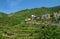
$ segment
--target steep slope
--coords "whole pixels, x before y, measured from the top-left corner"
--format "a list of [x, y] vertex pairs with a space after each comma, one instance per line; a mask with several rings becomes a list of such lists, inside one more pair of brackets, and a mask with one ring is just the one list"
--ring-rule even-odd
[[8, 15], [2, 12], [0, 12], [0, 26], [4, 26], [7, 22], [8, 18]]
[[13, 13], [6, 15], [8, 14], [0, 13], [0, 24], [3, 23], [2, 25], [6, 24], [11, 26], [12, 24], [12, 26], [18, 24], [20, 24], [22, 21], [23, 23], [25, 18], [30, 18], [32, 14], [33, 16], [33, 14], [39, 16], [42, 14], [46, 14], [49, 13], [50, 14], [54, 12], [60, 12], [60, 6], [55, 6], [57, 7], [52, 7], [48, 8], [44, 7], [39, 8], [29, 9], [24, 10]]
[[60, 26], [56, 26], [46, 25], [23, 25], [19, 24], [19, 25], [12, 26], [5, 28], [1, 31], [0, 32], [0, 39], [59, 39], [60, 37]]
[[56, 12], [59, 12], [60, 10], [60, 9], [56, 7], [54, 8], [55, 7], [51, 8], [41, 7], [43, 8], [40, 8], [28, 9], [20, 11], [10, 14], [8, 14], [8, 15], [1, 12], [0, 13], [0, 39], [60, 39], [60, 26], [44, 25], [45, 24], [41, 25], [43, 24], [36, 25], [28, 24], [21, 24], [21, 22], [24, 22], [24, 19], [27, 18], [31, 17], [32, 14], [39, 16], [42, 14], [47, 14], [47, 13], [51, 14], [51, 13], [55, 12], [55, 8], [57, 8]]
[[56, 6], [54, 7], [49, 8], [54, 12], [60, 12], [60, 6]]
[[[19, 23], [23, 22], [25, 18], [31, 18], [31, 14], [32, 16], [33, 14], [39, 16], [42, 14], [45, 14], [49, 13], [50, 14], [52, 12], [48, 10], [50, 9], [44, 8], [36, 8], [34, 9], [28, 9], [17, 12], [12, 14], [12, 16], [10, 17], [15, 19], [17, 23]], [[13, 21], [14, 21], [14, 20], [13, 19]]]

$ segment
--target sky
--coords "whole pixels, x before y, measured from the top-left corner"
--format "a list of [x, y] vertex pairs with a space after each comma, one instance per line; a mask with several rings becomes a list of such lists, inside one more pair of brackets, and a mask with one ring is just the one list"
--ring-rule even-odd
[[8, 14], [11, 13], [19, 11], [26, 9], [38, 8], [43, 7], [49, 7], [60, 6], [60, 0], [0, 0], [0, 12], [4, 12]]

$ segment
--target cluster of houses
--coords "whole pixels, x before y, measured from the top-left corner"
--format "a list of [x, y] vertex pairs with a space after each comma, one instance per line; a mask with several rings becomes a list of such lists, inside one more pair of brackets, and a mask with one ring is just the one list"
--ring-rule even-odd
[[[32, 20], [41, 19], [45, 20], [46, 19], [51, 19], [49, 18], [53, 17], [59, 19], [60, 22], [60, 13], [53, 13], [52, 15], [54, 16], [51, 16], [51, 14], [43, 14], [39, 16], [33, 15], [31, 15], [31, 18], [26, 18], [25, 21], [27, 22]], [[52, 18], [52, 19], [53, 19], [54, 18]]]

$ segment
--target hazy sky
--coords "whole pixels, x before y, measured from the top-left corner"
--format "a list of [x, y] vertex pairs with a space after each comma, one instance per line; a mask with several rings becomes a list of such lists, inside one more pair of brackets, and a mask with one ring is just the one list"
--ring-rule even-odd
[[0, 0], [0, 12], [10, 13], [14, 12], [25, 9], [36, 8], [44, 6], [47, 7], [51, 7], [60, 5], [60, 0]]

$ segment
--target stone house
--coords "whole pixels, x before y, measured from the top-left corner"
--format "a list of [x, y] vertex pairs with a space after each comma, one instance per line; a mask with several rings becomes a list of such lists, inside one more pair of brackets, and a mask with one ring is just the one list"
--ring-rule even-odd
[[57, 18], [59, 18], [60, 14], [60, 13], [54, 13], [54, 17]]
[[42, 16], [41, 14], [41, 19], [49, 19], [50, 18], [50, 14], [43, 14]]
[[55, 13], [53, 14], [56, 19], [58, 17], [58, 13]]

